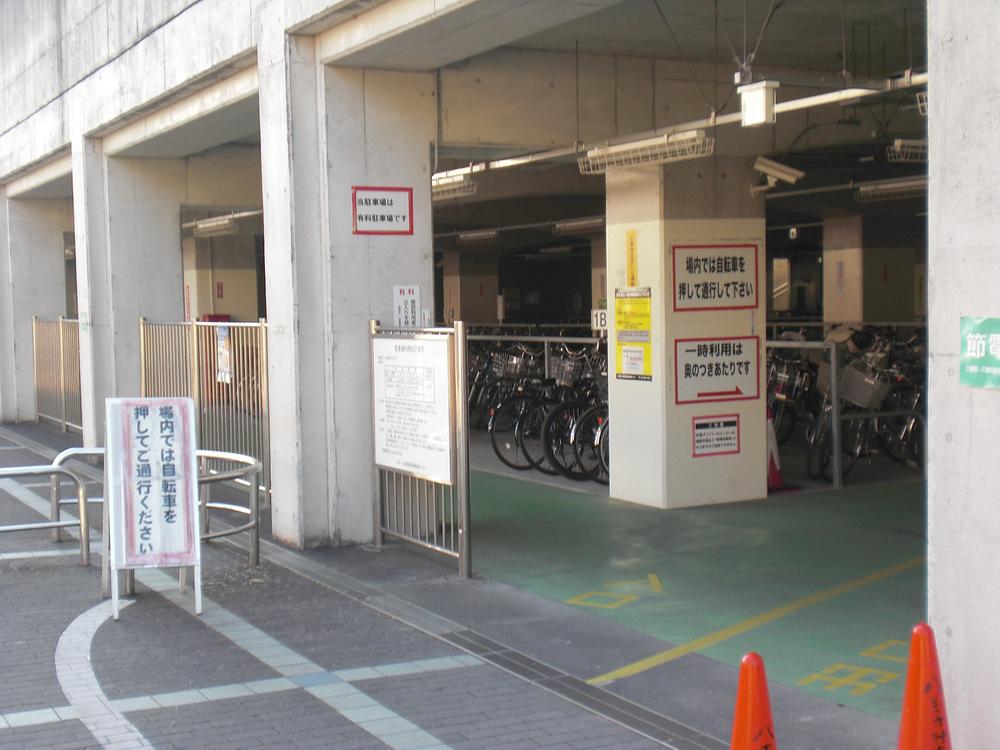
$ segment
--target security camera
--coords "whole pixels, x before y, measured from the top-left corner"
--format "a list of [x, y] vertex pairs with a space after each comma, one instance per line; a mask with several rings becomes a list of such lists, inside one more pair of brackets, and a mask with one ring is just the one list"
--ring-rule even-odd
[[791, 184], [795, 184], [800, 179], [805, 176], [804, 172], [763, 157], [758, 157], [755, 162], [754, 169], [767, 177], [769, 184], [773, 186], [778, 180]]

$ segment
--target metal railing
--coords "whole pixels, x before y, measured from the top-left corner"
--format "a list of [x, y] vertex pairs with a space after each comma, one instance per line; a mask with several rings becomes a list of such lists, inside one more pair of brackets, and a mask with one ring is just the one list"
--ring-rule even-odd
[[79, 321], [61, 317], [51, 320], [33, 317], [34, 377], [37, 418], [59, 425], [65, 433], [69, 428], [82, 433], [82, 415], [79, 344]]
[[590, 346], [597, 346], [605, 339], [594, 337], [537, 336], [502, 335], [468, 335], [466, 340], [484, 342], [503, 343], [543, 344], [544, 377], [552, 377], [552, 368], [553, 354], [562, 344], [577, 346], [583, 345]]
[[[141, 395], [145, 397], [183, 396], [193, 398], [198, 419], [199, 442], [206, 450], [253, 456], [262, 464], [259, 486], [266, 494], [270, 488], [270, 444], [267, 378], [268, 373], [266, 323], [263, 319], [255, 323], [223, 323], [194, 321], [182, 323], [154, 323], [140, 318]], [[208, 462], [209, 471], [226, 473], [231, 471], [225, 460], [213, 459]]]
[[[452, 328], [395, 329], [379, 327], [377, 321], [371, 321], [371, 338], [386, 337], [414, 340], [447, 337], [452, 343], [451, 363], [453, 372], [449, 378], [453, 408], [453, 421], [450, 427], [453, 448], [454, 482], [450, 484], [419, 477], [407, 472], [375, 466], [376, 493], [375, 504], [375, 543], [380, 546], [387, 536], [457, 559], [461, 579], [471, 576], [471, 554], [468, 445], [466, 338], [464, 323], [457, 321]], [[373, 402], [373, 436], [375, 431], [375, 406]]]
[[81, 565], [86, 566], [90, 565], [90, 553], [89, 522], [86, 491], [84, 481], [78, 474], [64, 467], [57, 465], [18, 467], [0, 469], [0, 478], [21, 478], [41, 476], [49, 476], [57, 486], [59, 477], [67, 477], [77, 485], [76, 498], [67, 502], [77, 504], [78, 512], [78, 520], [60, 520], [61, 501], [52, 505], [49, 521], [0, 526], [0, 532], [12, 532], [39, 529], [53, 529], [57, 535], [60, 528], [71, 527], [79, 527], [80, 555]]
[[[259, 474], [263, 468], [261, 462], [252, 456], [200, 449], [196, 451], [200, 469], [198, 478], [201, 527], [199, 536], [202, 541], [248, 532], [248, 567], [256, 567], [260, 560], [260, 540], [259, 529], [260, 515]], [[58, 483], [53, 475], [50, 493], [52, 519], [57, 519], [61, 505], [76, 503], [81, 510], [81, 536], [87, 513], [87, 503], [105, 505], [105, 496], [87, 498], [82, 479], [77, 479], [79, 489], [77, 499], [60, 498]], [[209, 499], [208, 485], [242, 479], [248, 491], [248, 504], [246, 508], [230, 503], [214, 502]], [[76, 477], [75, 473], [63, 467], [70, 459], [95, 458], [104, 459], [105, 449], [74, 447], [63, 451], [54, 458], [51, 467], [38, 467], [48, 469], [50, 474], [56, 473]], [[240, 514], [250, 519], [242, 525], [211, 531], [208, 510], [217, 510]], [[102, 590], [107, 597], [110, 593], [109, 547], [109, 516], [103, 512], [103, 538], [104, 562], [102, 566]], [[58, 524], [35, 524], [30, 528], [52, 528], [58, 541], [59, 528], [78, 525], [78, 521], [66, 521]], [[239, 467], [221, 472], [207, 469], [209, 461], [222, 462]], [[129, 576], [125, 591], [132, 592], [132, 582]], [[17, 529], [0, 527], [0, 531]], [[87, 547], [89, 562], [89, 537]], [[0, 469], [0, 478], [4, 475]]]

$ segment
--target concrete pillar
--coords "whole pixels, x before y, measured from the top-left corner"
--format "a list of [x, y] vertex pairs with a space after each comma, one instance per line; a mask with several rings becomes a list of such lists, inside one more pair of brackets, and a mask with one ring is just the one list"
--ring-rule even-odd
[[[328, 218], [331, 268], [333, 371], [333, 399], [336, 428], [333, 432], [333, 541], [342, 543], [370, 541], [373, 533], [373, 480], [368, 319], [392, 322], [394, 285], [419, 286], [423, 318], [430, 320], [433, 309], [433, 228], [430, 186], [431, 144], [435, 137], [437, 120], [433, 74], [350, 69], [325, 67], [326, 146], [329, 192]], [[352, 231], [352, 186], [404, 187], [413, 190], [412, 235], [358, 235]], [[496, 290], [485, 295], [495, 316]]]
[[591, 237], [591, 308], [596, 309], [607, 309], [607, 245], [605, 236]]
[[863, 221], [861, 215], [823, 219], [823, 320], [831, 322], [856, 322], [864, 320], [864, 270]]
[[67, 200], [16, 199], [4, 197], [0, 204], [4, 217], [0, 222], [4, 237], [0, 241], [0, 256], [4, 269], [0, 277], [4, 284], [5, 311], [0, 318], [0, 357], [4, 362], [2, 379], [5, 383], [0, 399], [3, 421], [28, 421], [36, 419], [34, 381], [34, 354], [32, 316], [51, 319], [66, 314], [64, 233], [73, 229], [72, 204]]
[[[313, 39], [285, 35], [284, 3], [264, 3], [257, 16], [267, 289], [273, 493], [272, 533], [284, 543], [297, 547], [370, 541], [373, 537], [373, 476], [370, 403], [369, 318], [392, 321], [394, 285], [420, 286], [422, 308], [433, 309], [433, 270], [430, 189], [430, 144], [435, 137], [436, 113], [432, 75], [323, 67], [316, 59]], [[371, 236], [354, 234], [352, 188], [356, 186], [413, 188], [413, 235]]]
[[330, 540], [332, 479], [330, 472], [333, 427], [329, 290], [329, 254], [325, 252], [324, 205], [327, 195], [321, 144], [321, 74], [314, 58], [313, 39], [286, 35], [282, 4], [264, 5], [257, 20], [261, 131], [261, 144], [268, 323], [269, 388], [272, 476], [272, 529], [276, 539], [299, 548], [324, 544]]
[[1000, 180], [1000, 149], [993, 125], [1000, 113], [996, 97], [984, 95], [983, 60], [992, 59], [1000, 10], [996, 4], [958, 4], [945, 0], [928, 2], [929, 115], [928, 288], [929, 303], [928, 574], [928, 614], [936, 633], [954, 748], [994, 747], [1000, 734], [1000, 713], [996, 709], [996, 675], [1000, 673], [1000, 590], [995, 583], [1000, 579], [1000, 509], [996, 495], [997, 446], [1000, 442], [1000, 390], [964, 387], [959, 381], [959, 357], [964, 350], [959, 331], [961, 316], [1000, 317], [996, 280], [1000, 277], [1000, 257], [995, 250], [1000, 230], [994, 187]]
[[[610, 358], [609, 404], [612, 422], [626, 427], [611, 432], [611, 496], [660, 508], [669, 508], [759, 498], [766, 495], [766, 451], [763, 389], [764, 327], [764, 236], [763, 201], [748, 194], [753, 178], [751, 160], [720, 158], [714, 160], [608, 171], [607, 180], [607, 257]], [[743, 272], [730, 274], [750, 283], [739, 300], [720, 300], [720, 305], [739, 309], [691, 310], [679, 297], [681, 279], [726, 282], [721, 276], [691, 274], [682, 260], [679, 272], [674, 267], [674, 254], [706, 257], [742, 255], [746, 260]], [[692, 389], [694, 404], [687, 394], [692, 382], [683, 365], [700, 357], [697, 340], [730, 343], [741, 336], [739, 361], [746, 372], [735, 388], [726, 378]], [[626, 294], [648, 288], [650, 308], [646, 371], [625, 365], [628, 354], [618, 348], [631, 345], [634, 363], [643, 345], [620, 338]], [[720, 354], [719, 362], [734, 360]]]
[[185, 173], [183, 160], [105, 157], [98, 141], [82, 138], [73, 140], [73, 168], [79, 313], [81, 324], [81, 378], [84, 438], [85, 445], [102, 445], [104, 433], [104, 399], [113, 396], [135, 396], [140, 394], [140, 356], [138, 322], [140, 317], [163, 322], [183, 320], [183, 299], [180, 240], [180, 205], [185, 199]]
[[499, 292], [497, 254], [489, 249], [460, 254], [460, 288], [461, 292], [460, 313], [457, 318], [471, 324], [479, 324], [492, 325], [498, 323], [497, 308], [497, 296]]

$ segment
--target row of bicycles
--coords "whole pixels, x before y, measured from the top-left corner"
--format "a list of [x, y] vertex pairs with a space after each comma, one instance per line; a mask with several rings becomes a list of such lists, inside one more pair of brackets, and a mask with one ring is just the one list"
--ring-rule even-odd
[[[924, 441], [923, 419], [926, 364], [924, 331], [889, 327], [845, 328], [828, 331], [825, 340], [838, 342], [844, 364], [839, 370], [837, 381], [841, 421], [841, 476], [847, 476], [860, 460], [883, 456], [892, 461], [922, 466]], [[810, 478], [833, 481], [833, 411], [831, 367], [824, 349], [770, 348], [768, 355], [767, 399], [779, 445], [787, 443], [794, 435], [801, 435], [807, 441], [806, 472]], [[790, 343], [806, 340], [803, 331], [787, 331], [778, 338]]]
[[[561, 475], [574, 480], [591, 480], [607, 485], [609, 474], [609, 428], [607, 397], [607, 351], [604, 340], [597, 343], [549, 343], [548, 348], [541, 342], [478, 340], [469, 341], [468, 373], [470, 421], [473, 427], [487, 430], [494, 453], [507, 466], [521, 470], [533, 469], [551, 475]], [[561, 332], [572, 341], [572, 331]]]

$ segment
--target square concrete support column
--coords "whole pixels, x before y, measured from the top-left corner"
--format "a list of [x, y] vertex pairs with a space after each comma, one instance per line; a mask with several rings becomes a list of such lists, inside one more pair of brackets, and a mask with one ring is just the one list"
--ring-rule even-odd
[[865, 320], [864, 297], [864, 269], [863, 220], [861, 215], [829, 218], [823, 220], [823, 319], [829, 322], [858, 322]]
[[[435, 136], [436, 113], [432, 75], [328, 68], [316, 61], [313, 39], [286, 34], [282, 3], [264, 4], [257, 19], [267, 288], [272, 469], [272, 525], [275, 538], [295, 547], [366, 542], [374, 537], [369, 318], [392, 322], [392, 286], [420, 286], [422, 308], [433, 309], [432, 240], [429, 147]], [[413, 234], [397, 236], [359, 235], [353, 229], [354, 186], [403, 187], [413, 189]]]
[[271, 3], [258, 19], [261, 140], [268, 321], [270, 436], [272, 471], [272, 529], [277, 540], [299, 548], [329, 543], [331, 536], [331, 470], [333, 429], [331, 394], [331, 357], [328, 253], [324, 251], [324, 225], [326, 188], [321, 145], [320, 70], [314, 59], [312, 38], [285, 35], [281, 4]]
[[962, 316], [1000, 318], [1000, 296], [997, 292], [1000, 264], [996, 238], [1000, 237], [1000, 215], [996, 208], [996, 186], [1000, 181], [1000, 147], [994, 126], [1000, 113], [998, 101], [984, 75], [984, 62], [995, 56], [995, 30], [1000, 22], [1000, 7], [994, 3], [968, 4], [931, 0], [928, 4], [929, 109], [929, 177], [928, 274], [929, 316], [928, 559], [928, 618], [936, 633], [954, 748], [994, 748], [1000, 735], [1000, 713], [996, 708], [996, 688], [1000, 665], [1000, 551], [1000, 513], [996, 475], [1000, 437], [1000, 390], [961, 385], [958, 366], [965, 347], [960, 328]]
[[104, 157], [99, 141], [78, 138], [73, 141], [73, 169], [76, 228], [78, 302], [80, 322], [81, 375], [84, 439], [87, 445], [103, 445], [104, 428], [104, 398], [115, 396], [135, 396], [140, 394], [140, 353], [138, 324], [140, 316], [165, 323], [183, 319], [183, 301], [180, 242], [180, 205], [185, 199], [185, 174], [182, 160]]
[[[434, 75], [426, 74], [325, 67], [326, 157], [329, 190], [328, 233], [331, 288], [331, 324], [333, 363], [333, 402], [335, 425], [333, 436], [333, 520], [336, 542], [368, 541], [372, 538], [374, 493], [372, 445], [371, 384], [368, 319], [377, 319], [389, 324], [393, 323], [393, 286], [419, 286], [422, 320], [431, 321], [434, 306], [432, 210], [430, 188], [431, 148], [436, 132]], [[355, 234], [352, 226], [352, 186], [398, 187], [412, 190], [412, 235]], [[485, 296], [495, 320], [495, 291]]]
[[[753, 180], [750, 160], [717, 158], [711, 161], [610, 170], [607, 175], [607, 268], [609, 327], [611, 450], [611, 496], [663, 509], [760, 498], [766, 495], [766, 453], [763, 364], [765, 353], [764, 225], [762, 201], [749, 197], [749, 186]], [[687, 265], [687, 257], [713, 262], [725, 258], [725, 274]], [[638, 313], [634, 299], [648, 299], [649, 314]], [[711, 293], [701, 291], [701, 283], [712, 284]]]
[[63, 199], [19, 199], [3, 197], [0, 202], [3, 217], [0, 221], [0, 260], [3, 266], [0, 276], [4, 291], [3, 311], [0, 315], [0, 380], [4, 381], [0, 394], [0, 417], [5, 421], [30, 421], [36, 418], [34, 379], [34, 352], [32, 317], [52, 319], [66, 314], [64, 234], [73, 230], [73, 211], [71, 202]]

